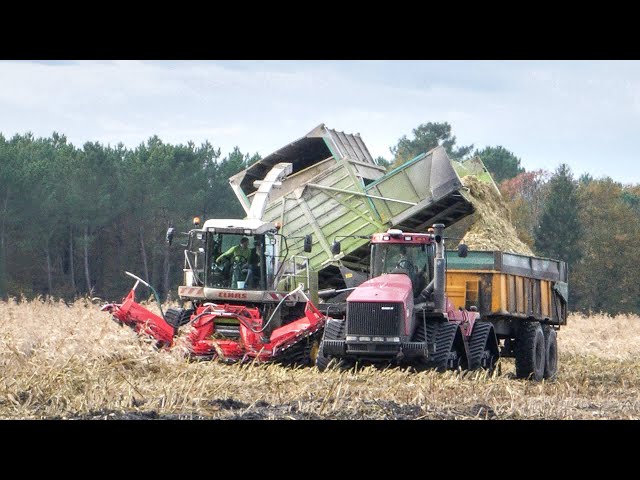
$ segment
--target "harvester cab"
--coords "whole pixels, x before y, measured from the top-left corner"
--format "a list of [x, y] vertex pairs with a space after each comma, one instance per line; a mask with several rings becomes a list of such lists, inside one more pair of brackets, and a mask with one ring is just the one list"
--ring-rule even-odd
[[[311, 251], [312, 240], [311, 235], [297, 237], [280, 235], [275, 224], [255, 219], [212, 219], [205, 222], [202, 228], [191, 230], [184, 254], [184, 282], [179, 288], [179, 295], [182, 301], [227, 301], [233, 299], [262, 303], [281, 298], [281, 294], [297, 289], [301, 282], [305, 285], [303, 289], [307, 295], [314, 297], [314, 284], [309, 280], [308, 260], [304, 255], [289, 255], [290, 246], [297, 243], [304, 243], [303, 252]], [[303, 301], [302, 297], [297, 295], [298, 300]]]
[[278, 243], [277, 230], [274, 224], [256, 220], [217, 219], [206, 221], [201, 229], [195, 229], [189, 232], [189, 239], [185, 251], [184, 280], [183, 285], [189, 287], [201, 287], [214, 289], [263, 291], [272, 288], [277, 260]]

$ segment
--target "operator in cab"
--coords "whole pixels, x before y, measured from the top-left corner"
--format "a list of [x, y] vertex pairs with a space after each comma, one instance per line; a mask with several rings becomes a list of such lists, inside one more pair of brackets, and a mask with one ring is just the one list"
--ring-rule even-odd
[[[249, 247], [249, 239], [246, 237], [242, 237], [239, 245], [232, 246], [229, 250], [219, 256], [216, 260], [216, 265], [227, 260], [230, 262], [225, 269], [226, 273], [225, 276], [231, 283], [228, 288], [238, 288], [243, 289], [248, 286], [252, 276], [252, 270], [249, 264], [251, 257], [251, 251]], [[231, 267], [231, 272], [226, 269]], [[226, 277], [231, 274], [231, 278]]]
[[216, 263], [221, 263], [224, 259], [228, 258], [233, 259], [237, 257], [242, 257], [247, 264], [250, 256], [250, 250], [248, 246], [250, 240], [246, 237], [242, 237], [239, 245], [232, 246], [227, 252], [223, 253], [216, 259]]
[[397, 254], [392, 262], [392, 265], [396, 265], [390, 273], [395, 273], [393, 270], [400, 271], [405, 271], [411, 276], [415, 267], [415, 262], [412, 253], [414, 252], [408, 250], [405, 245], [401, 245]]

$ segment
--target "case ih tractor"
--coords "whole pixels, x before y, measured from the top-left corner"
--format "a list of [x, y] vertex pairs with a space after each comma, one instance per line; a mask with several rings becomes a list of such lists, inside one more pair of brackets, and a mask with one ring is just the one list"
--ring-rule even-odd
[[[477, 309], [455, 309], [445, 295], [445, 258], [443, 232], [444, 224], [434, 224], [433, 233], [408, 233], [395, 229], [373, 235], [371, 239], [371, 278], [354, 289], [347, 299], [346, 314], [344, 319], [330, 319], [326, 326], [316, 365], [323, 370], [334, 357], [342, 366], [349, 366], [356, 362], [409, 364], [440, 369], [493, 369], [499, 356], [498, 344], [493, 325], [479, 320]], [[337, 241], [334, 245], [335, 252], [340, 248]]]
[[[395, 228], [371, 236], [370, 279], [354, 288], [342, 310], [342, 318], [330, 318], [327, 322], [316, 364], [322, 370], [334, 359], [338, 365], [349, 367], [357, 361], [363, 363], [405, 364], [440, 369], [480, 369], [493, 370], [500, 356], [515, 357], [516, 377], [538, 380], [555, 377], [557, 373], [557, 355], [556, 330], [566, 323], [568, 293], [566, 263], [555, 260], [495, 251], [468, 251], [465, 245], [459, 245], [457, 254], [444, 251], [444, 224], [434, 224], [432, 233], [407, 233]], [[340, 251], [340, 244], [334, 241], [334, 252]], [[336, 305], [334, 316], [341, 310]]]

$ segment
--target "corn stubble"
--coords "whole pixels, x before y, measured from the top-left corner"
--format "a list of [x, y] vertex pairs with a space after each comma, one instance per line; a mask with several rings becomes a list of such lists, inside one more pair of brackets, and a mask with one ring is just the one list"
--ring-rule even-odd
[[184, 357], [184, 349], [179, 345], [171, 351], [157, 351], [127, 328], [121, 328], [96, 306], [83, 299], [69, 305], [47, 301], [12, 301], [0, 303], [0, 419], [82, 418], [142, 418], [319, 419], [640, 419], [640, 317], [595, 315], [588, 317], [573, 315], [559, 333], [560, 367], [557, 381], [537, 383], [513, 378], [514, 364], [512, 359], [501, 359], [501, 374], [488, 375], [483, 372], [415, 372], [399, 369], [377, 369], [368, 367], [355, 371], [328, 370], [322, 373], [313, 368], [289, 368], [276, 365], [239, 364], [227, 365], [216, 362], [189, 362]]

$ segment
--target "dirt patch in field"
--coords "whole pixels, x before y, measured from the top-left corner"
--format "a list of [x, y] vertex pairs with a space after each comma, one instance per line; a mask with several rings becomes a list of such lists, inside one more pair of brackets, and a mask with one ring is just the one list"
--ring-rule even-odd
[[120, 410], [100, 410], [64, 417], [54, 417], [54, 419], [83, 420], [422, 420], [483, 419], [495, 419], [499, 418], [492, 407], [483, 403], [476, 403], [464, 408], [455, 407], [450, 409], [432, 408], [386, 400], [346, 401], [343, 409], [326, 414], [315, 413], [322, 402], [310, 401], [291, 401], [280, 404], [271, 404], [265, 401], [260, 401], [250, 404], [231, 399], [216, 399], [208, 402], [212, 405], [217, 405], [222, 408], [213, 415], [189, 414], [161, 414], [154, 410], [142, 411]]
[[[498, 418], [492, 407], [484, 404], [473, 404], [469, 408], [448, 410], [436, 409], [427, 411], [419, 405], [404, 404], [387, 400], [366, 400], [362, 402], [347, 402], [350, 408], [324, 415], [312, 412], [318, 407], [320, 402], [308, 401], [291, 401], [281, 404], [271, 404], [265, 401], [260, 401], [249, 404], [232, 399], [215, 399], [208, 403], [220, 407], [220, 411], [213, 415], [185, 414], [160, 414], [154, 410], [147, 411], [107, 410], [92, 411], [86, 414], [66, 417], [55, 417], [55, 419], [84, 420], [245, 420], [392, 420], [440, 419], [444, 420], [464, 418], [493, 419]], [[354, 411], [358, 412], [355, 416]]]

